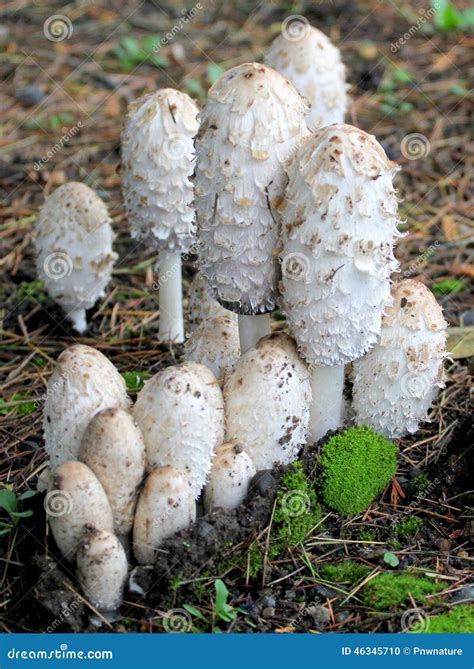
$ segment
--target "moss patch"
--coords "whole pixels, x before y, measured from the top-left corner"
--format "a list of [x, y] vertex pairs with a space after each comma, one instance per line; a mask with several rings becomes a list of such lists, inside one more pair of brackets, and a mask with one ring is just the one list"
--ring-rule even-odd
[[429, 579], [412, 574], [406, 574], [383, 573], [372, 580], [363, 588], [362, 595], [364, 604], [378, 610], [386, 610], [392, 607], [401, 605], [410, 600], [410, 594], [415, 601], [423, 601], [426, 596], [441, 591], [445, 586]]
[[410, 536], [414, 536], [421, 528], [423, 524], [423, 522], [420, 518], [416, 517], [412, 517], [401, 521], [398, 525], [397, 529], [397, 533], [400, 538], [405, 538]]
[[347, 561], [337, 565], [322, 565], [319, 571], [320, 575], [326, 580], [332, 582], [353, 584], [365, 578], [370, 572], [370, 568], [365, 565], [351, 561]]
[[410, 629], [410, 632], [415, 633], [419, 632], [428, 633], [474, 633], [474, 607], [470, 605], [461, 605], [455, 607], [451, 610], [429, 618], [428, 624], [424, 621]]
[[389, 482], [396, 471], [396, 446], [367, 426], [357, 426], [348, 429], [344, 433], [332, 437], [323, 447], [320, 463], [322, 467], [321, 491], [326, 504], [343, 515], [354, 515], [366, 509]]

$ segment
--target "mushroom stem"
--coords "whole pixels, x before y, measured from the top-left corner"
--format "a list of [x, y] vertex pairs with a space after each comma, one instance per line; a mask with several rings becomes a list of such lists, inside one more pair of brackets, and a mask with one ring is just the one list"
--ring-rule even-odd
[[79, 334], [83, 334], [87, 328], [86, 313], [86, 309], [81, 308], [70, 311], [67, 316], [67, 317], [71, 322], [74, 328]]
[[256, 315], [239, 315], [238, 318], [239, 336], [240, 340], [241, 354], [243, 354], [255, 346], [261, 338], [271, 333], [271, 324], [269, 312], [264, 314]]
[[315, 442], [322, 438], [328, 431], [338, 429], [342, 423], [344, 376], [344, 364], [328, 367], [315, 365], [310, 367], [312, 394], [313, 398], [311, 407], [309, 428], [311, 441]]
[[160, 314], [159, 335], [161, 340], [177, 343], [184, 343], [184, 334], [182, 300], [181, 254], [177, 251], [173, 252], [162, 250], [159, 256], [159, 298]]

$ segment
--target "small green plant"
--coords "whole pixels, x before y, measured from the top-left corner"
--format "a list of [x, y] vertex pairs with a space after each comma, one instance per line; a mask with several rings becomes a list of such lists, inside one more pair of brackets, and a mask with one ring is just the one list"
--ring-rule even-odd
[[395, 606], [399, 606], [412, 599], [418, 602], [423, 601], [426, 595], [431, 595], [441, 591], [445, 586], [432, 580], [409, 573], [402, 574], [386, 572], [381, 574], [370, 581], [364, 586], [362, 594], [363, 600], [365, 605], [378, 610], [387, 610]]
[[320, 463], [322, 468], [321, 487], [324, 502], [330, 507], [344, 515], [354, 515], [366, 509], [390, 481], [395, 474], [397, 466], [396, 445], [366, 426], [355, 426], [338, 435], [333, 436], [323, 447]]
[[398, 536], [402, 539], [412, 536], [416, 535], [423, 525], [423, 521], [417, 517], [412, 517], [403, 520], [398, 524], [397, 528], [397, 532]]
[[160, 41], [160, 37], [151, 35], [139, 40], [136, 38], [128, 36], [123, 37], [113, 50], [114, 54], [118, 60], [122, 70], [129, 72], [139, 65], [144, 63], [148, 63], [158, 67], [166, 67], [168, 61], [166, 57], [158, 53], [158, 48]]
[[251, 578], [256, 578], [263, 570], [263, 557], [261, 551], [256, 543], [252, 543], [249, 549], [247, 558], [248, 562], [248, 573]]
[[[37, 408], [35, 401], [30, 399], [30, 394], [28, 393], [20, 394], [22, 393], [14, 393], [7, 401], [0, 397], [0, 415], [7, 415], [11, 413], [14, 413], [21, 416], [25, 416], [35, 412]], [[18, 404], [14, 406], [9, 405], [13, 402], [18, 402]]]
[[400, 561], [398, 557], [392, 552], [390, 551], [386, 551], [383, 556], [383, 558], [384, 562], [390, 566], [395, 568], [399, 565]]
[[17, 296], [19, 302], [32, 303], [38, 303], [43, 304], [48, 300], [44, 288], [43, 281], [39, 280], [28, 281], [22, 281], [19, 287]]
[[431, 482], [429, 478], [423, 473], [417, 476], [410, 481], [408, 488], [410, 493], [414, 495], [421, 495], [431, 486]]
[[437, 29], [444, 32], [457, 29], [468, 29], [474, 27], [474, 11], [471, 7], [463, 11], [458, 11], [450, 0], [433, 0], [432, 5], [435, 9], [434, 24]]
[[0, 538], [8, 535], [18, 524], [21, 518], [31, 517], [33, 514], [33, 510], [22, 510], [22, 502], [36, 495], [36, 492], [30, 490], [18, 495], [14, 492], [12, 486], [8, 485], [0, 490], [0, 508], [3, 512], [0, 518]]
[[417, 624], [409, 630], [412, 633], [433, 633], [437, 634], [470, 633], [474, 633], [474, 607], [471, 605], [459, 605], [449, 611], [441, 613], [428, 619], [428, 623], [424, 621]]
[[432, 290], [436, 295], [441, 296], [455, 293], [464, 292], [467, 288], [466, 284], [463, 280], [454, 278], [449, 278], [442, 281], [436, 283], [432, 285]]
[[335, 583], [348, 583], [353, 584], [365, 578], [371, 571], [369, 567], [365, 565], [351, 561], [347, 561], [336, 565], [322, 565], [319, 570], [321, 577], [325, 580]]
[[215, 582], [215, 592], [214, 611], [215, 617], [225, 622], [230, 622], [235, 619], [238, 614], [238, 610], [227, 603], [229, 592], [225, 584], [222, 580], [218, 579]]
[[318, 502], [314, 488], [304, 472], [301, 463], [297, 462], [290, 465], [289, 469], [282, 479], [277, 495], [275, 510], [273, 518], [272, 536], [273, 540], [270, 553], [270, 557], [277, 557], [285, 547], [291, 548], [302, 542], [319, 522], [321, 517], [321, 508]]
[[364, 528], [358, 532], [358, 538], [360, 541], [369, 542], [374, 542], [376, 539], [376, 535], [375, 531], [369, 528]]
[[153, 376], [147, 371], [127, 371], [121, 374], [124, 379], [129, 392], [138, 392], [143, 386], [145, 381]]

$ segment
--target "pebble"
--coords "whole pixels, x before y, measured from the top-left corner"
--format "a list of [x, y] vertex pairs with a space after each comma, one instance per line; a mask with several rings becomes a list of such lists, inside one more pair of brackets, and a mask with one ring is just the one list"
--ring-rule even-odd
[[204, 520], [200, 520], [198, 523], [197, 528], [198, 535], [200, 538], [204, 538], [215, 532], [215, 529], [213, 525]]
[[264, 496], [268, 495], [276, 486], [276, 480], [270, 470], [264, 470], [259, 472], [258, 472], [254, 478], [253, 482], [257, 487], [260, 494]]
[[262, 612], [262, 616], [264, 619], [268, 619], [273, 617], [275, 614], [275, 608], [273, 607], [265, 607]]
[[462, 550], [457, 553], [457, 557], [461, 559], [468, 559], [469, 557], [469, 555], [467, 551]]
[[435, 543], [438, 549], [442, 552], [449, 552], [450, 548], [451, 548], [451, 544], [450, 540], [446, 538], [441, 537], [436, 539]]
[[36, 105], [40, 103], [44, 97], [44, 93], [41, 88], [35, 85], [28, 85], [16, 92], [15, 96], [17, 100], [21, 103], [23, 107], [31, 107]]
[[474, 601], [474, 585], [468, 585], [453, 594], [453, 602], [464, 602], [466, 603]]
[[264, 608], [273, 607], [277, 606], [276, 605], [276, 598], [270, 595], [264, 595], [259, 601], [259, 605]]
[[286, 599], [292, 600], [296, 598], [296, 592], [292, 590], [287, 590], [284, 595]]
[[470, 310], [463, 312], [460, 318], [461, 324], [465, 327], [474, 325], [474, 309], [470, 309]]
[[320, 605], [314, 605], [307, 608], [307, 612], [312, 618], [315, 624], [322, 624], [330, 622], [331, 618], [330, 613], [327, 607]]

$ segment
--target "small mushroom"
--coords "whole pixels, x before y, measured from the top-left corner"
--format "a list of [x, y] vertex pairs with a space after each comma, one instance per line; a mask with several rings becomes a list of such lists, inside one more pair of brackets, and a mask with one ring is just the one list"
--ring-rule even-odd
[[224, 411], [222, 393], [214, 374], [205, 366], [194, 362], [190, 362], [164, 369], [146, 382], [143, 389], [139, 392], [133, 412], [134, 417], [142, 431], [146, 447], [148, 469], [170, 465], [178, 470], [189, 479], [195, 496], [198, 497], [209, 473], [215, 449], [224, 441]]
[[248, 492], [250, 482], [256, 472], [253, 462], [238, 441], [223, 444], [217, 449], [209, 480], [205, 488], [204, 497], [204, 505], [208, 513], [216, 508], [229, 509], [237, 508], [244, 500]]
[[444, 375], [443, 362], [446, 356], [446, 323], [440, 306], [431, 292], [419, 281], [409, 279], [398, 282], [393, 289], [394, 302], [386, 311], [378, 344], [363, 357], [354, 362], [353, 402], [357, 424], [367, 423], [373, 426], [376, 431], [389, 438], [400, 437], [417, 431], [420, 422], [426, 420], [428, 411], [440, 388], [444, 386]]
[[91, 525], [87, 525], [78, 545], [77, 558], [77, 572], [78, 580], [84, 593], [91, 604], [101, 612], [114, 612], [120, 607], [123, 601], [123, 594], [128, 572], [128, 561], [123, 547], [115, 535], [103, 530], [98, 529]]
[[197, 272], [192, 281], [189, 289], [188, 320], [191, 333], [204, 321], [215, 316], [225, 316], [233, 320], [237, 323], [237, 315], [221, 306], [211, 293], [208, 282], [201, 272]]
[[269, 312], [274, 309], [278, 294], [279, 269], [277, 256], [278, 236], [286, 177], [285, 162], [291, 155], [301, 137], [308, 133], [305, 121], [306, 103], [290, 82], [272, 69], [257, 63], [245, 63], [224, 73], [211, 87], [206, 105], [202, 113], [201, 125], [196, 142], [196, 180], [195, 189], [200, 249], [200, 267], [218, 301], [225, 307], [239, 314], [241, 349], [243, 353], [270, 331]]
[[122, 184], [123, 196], [133, 237], [145, 240], [159, 250], [159, 275], [160, 339], [179, 343], [184, 341], [182, 302], [181, 254], [189, 251], [195, 236], [192, 177], [194, 170], [194, 139], [199, 127], [197, 119], [198, 110], [192, 99], [186, 94], [168, 87], [140, 98], [131, 105], [125, 123], [122, 135]]
[[110, 217], [105, 204], [89, 187], [82, 183], [72, 182], [61, 186], [48, 196], [40, 210], [36, 224], [34, 242], [36, 254], [36, 266], [38, 275], [52, 299], [59, 304], [77, 331], [82, 334], [87, 329], [86, 310], [92, 307], [101, 296], [110, 280], [114, 262], [118, 256], [112, 249], [113, 234]]
[[113, 520], [112, 511], [104, 489], [95, 475], [85, 464], [75, 461], [70, 461], [62, 464], [54, 471], [49, 483], [48, 490], [44, 503], [51, 529], [57, 545], [63, 556], [70, 560], [74, 558], [82, 535], [87, 525], [92, 525], [98, 529], [113, 533]]
[[191, 334], [184, 346], [185, 360], [197, 362], [209, 367], [217, 379], [221, 380], [225, 373], [229, 372], [240, 356], [240, 345], [237, 321], [226, 316], [217, 316], [206, 320]]
[[283, 214], [282, 239], [282, 304], [291, 331], [306, 362], [312, 366], [311, 375], [313, 402], [311, 413], [310, 431], [313, 442], [319, 439], [328, 431], [337, 429], [342, 421], [344, 374], [344, 365], [364, 355], [375, 343], [380, 332], [384, 310], [391, 303], [390, 288], [390, 275], [399, 266], [393, 255], [394, 240], [401, 234], [397, 231], [398, 205], [392, 179], [398, 168], [387, 158], [383, 149], [374, 137], [350, 125], [332, 125], [303, 139], [289, 167], [289, 182], [286, 195], [287, 206]]
[[262, 338], [255, 347], [242, 356], [229, 376], [225, 379], [223, 392], [224, 396], [226, 425], [226, 441], [236, 440], [242, 445], [254, 464], [257, 471], [272, 468], [275, 463], [287, 464], [295, 460], [301, 447], [306, 439], [311, 399], [311, 392], [309, 375], [305, 365], [299, 357], [294, 342], [288, 335], [281, 333]]
[[[346, 69], [341, 60], [341, 55], [339, 50], [324, 33], [303, 21], [299, 23], [300, 29], [297, 34], [298, 22], [294, 21], [273, 41], [265, 58], [265, 63], [289, 79], [310, 104], [311, 108], [306, 119], [308, 127], [312, 130], [317, 130], [335, 123], [343, 123], [347, 105]], [[289, 29], [294, 31], [290, 38], [288, 34]]]
[[63, 351], [58, 358], [56, 366], [48, 382], [43, 417], [43, 424], [45, 447], [53, 467], [69, 460], [77, 460], [84, 431], [94, 415], [102, 409], [115, 407], [127, 410], [129, 403], [124, 380], [115, 367], [100, 351], [84, 345], [74, 345]]
[[164, 540], [177, 532], [186, 528], [196, 520], [196, 508], [192, 487], [189, 481], [181, 472], [170, 466], [155, 468], [147, 478], [138, 500], [135, 516], [133, 532], [133, 541], [135, 557], [140, 564], [153, 564], [157, 549]]
[[119, 535], [126, 535], [131, 529], [138, 490], [145, 475], [145, 446], [140, 430], [129, 413], [118, 408], [107, 408], [96, 414], [92, 419], [83, 435], [79, 457], [95, 474], [101, 483], [107, 495], [113, 514], [115, 532]]

